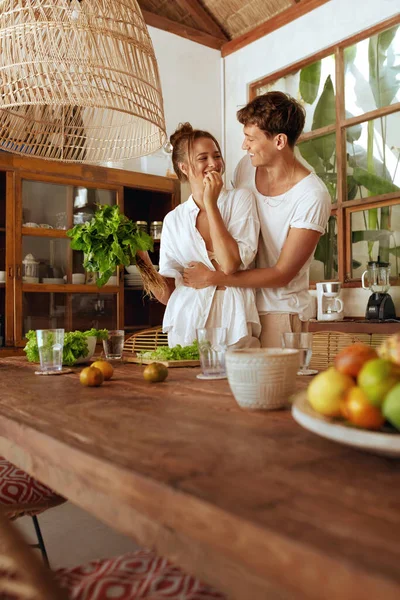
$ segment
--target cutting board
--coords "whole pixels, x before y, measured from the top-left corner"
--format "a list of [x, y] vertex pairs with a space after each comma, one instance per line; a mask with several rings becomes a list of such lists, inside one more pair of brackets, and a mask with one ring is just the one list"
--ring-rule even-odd
[[139, 357], [133, 356], [128, 356], [124, 355], [123, 358], [124, 362], [129, 362], [138, 364], [147, 365], [156, 362], [160, 363], [168, 367], [196, 367], [200, 366], [200, 360], [165, 360], [147, 359], [143, 359]]

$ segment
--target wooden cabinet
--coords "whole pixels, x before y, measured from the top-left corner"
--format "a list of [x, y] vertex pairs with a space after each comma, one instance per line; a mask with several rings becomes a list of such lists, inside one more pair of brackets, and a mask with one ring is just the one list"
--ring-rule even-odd
[[[83, 272], [83, 253], [72, 251], [66, 231], [75, 224], [91, 218], [97, 204], [118, 204], [123, 212], [134, 221], [162, 221], [166, 214], [180, 202], [180, 186], [177, 180], [122, 170], [76, 165], [66, 165], [0, 153], [0, 314], [5, 327], [3, 342], [7, 347], [20, 347], [25, 344], [24, 337], [28, 329], [62, 327], [68, 330], [96, 328], [123, 328], [129, 332], [161, 324], [164, 307], [157, 302], [144, 297], [143, 289], [127, 286], [123, 268], [117, 269], [116, 276], [108, 285], [98, 288], [93, 275]], [[157, 265], [159, 258], [159, 241], [156, 241], [152, 260]]]

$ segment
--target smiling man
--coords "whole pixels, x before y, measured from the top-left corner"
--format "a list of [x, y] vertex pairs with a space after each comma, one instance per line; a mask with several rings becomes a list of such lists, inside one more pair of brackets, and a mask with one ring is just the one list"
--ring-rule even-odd
[[281, 332], [299, 332], [307, 330], [309, 319], [312, 313], [309, 286], [309, 269], [317, 243], [329, 219], [331, 204], [329, 193], [321, 180], [302, 165], [295, 157], [295, 145], [304, 127], [305, 112], [302, 106], [287, 94], [273, 91], [256, 98], [237, 112], [237, 118], [244, 127], [244, 141], [242, 147], [248, 154], [239, 162], [234, 175], [234, 187], [249, 189], [255, 194], [261, 226], [261, 234], [256, 265], [255, 269], [227, 275], [219, 271], [212, 271], [200, 263], [192, 263], [184, 273], [184, 284], [198, 289], [212, 285], [257, 288], [257, 305], [262, 326], [261, 347], [281, 347]]

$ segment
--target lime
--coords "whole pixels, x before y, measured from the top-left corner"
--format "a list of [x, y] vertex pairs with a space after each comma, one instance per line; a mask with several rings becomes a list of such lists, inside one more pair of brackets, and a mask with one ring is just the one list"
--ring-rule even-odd
[[369, 402], [375, 406], [381, 406], [384, 399], [387, 394], [391, 389], [399, 380], [398, 372], [394, 364], [387, 360], [379, 358], [367, 362], [362, 368], [358, 376], [357, 381], [358, 385], [364, 392]]
[[144, 379], [149, 382], [162, 382], [167, 378], [168, 374], [168, 368], [161, 363], [153, 362], [145, 367], [143, 374]]
[[382, 410], [384, 417], [395, 427], [400, 431], [400, 382], [393, 387], [387, 395], [383, 403]]

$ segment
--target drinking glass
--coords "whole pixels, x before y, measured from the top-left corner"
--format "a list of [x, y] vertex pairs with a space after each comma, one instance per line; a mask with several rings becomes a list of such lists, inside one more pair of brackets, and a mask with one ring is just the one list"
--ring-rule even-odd
[[300, 375], [312, 375], [317, 373], [319, 371], [308, 369], [312, 354], [312, 333], [282, 333], [282, 347], [287, 348], [298, 349], [300, 357], [300, 369], [297, 374]]
[[109, 330], [107, 339], [103, 340], [103, 347], [106, 359], [117, 360], [121, 360], [122, 358], [124, 342], [124, 330]]
[[199, 350], [202, 373], [196, 376], [200, 379], [222, 379], [226, 378], [225, 362], [226, 342], [227, 332], [226, 328], [219, 327], [215, 328], [201, 328], [196, 330]]
[[47, 329], [45, 330], [37, 330], [36, 332], [40, 361], [40, 370], [43, 372], [57, 372], [62, 370], [63, 351], [64, 339], [64, 329]]

